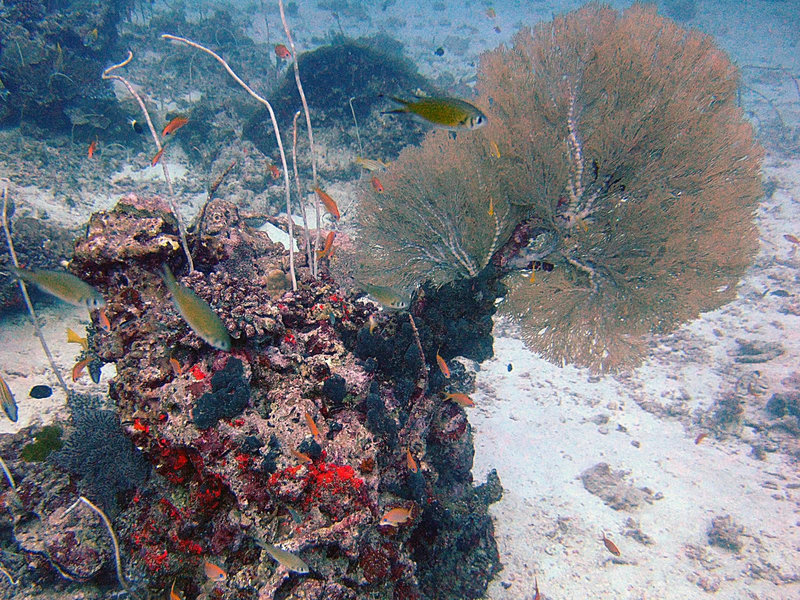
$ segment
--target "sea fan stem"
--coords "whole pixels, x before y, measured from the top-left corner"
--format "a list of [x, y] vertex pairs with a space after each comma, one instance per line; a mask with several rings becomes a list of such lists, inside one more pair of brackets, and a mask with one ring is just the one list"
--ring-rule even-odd
[[[110, 74], [113, 71], [129, 64], [133, 57], [132, 51], [128, 51], [128, 56], [123, 62], [113, 65], [105, 70], [102, 74], [102, 79], [106, 80], [110, 79], [120, 81], [137, 101], [144, 115], [158, 152], [162, 152], [163, 148], [146, 106], [142, 98], [128, 81], [120, 75]], [[167, 186], [168, 192], [167, 200], [171, 210], [177, 221], [181, 244], [185, 253], [190, 272], [194, 270], [192, 257], [188, 245], [186, 238], [186, 229], [181, 216], [174, 201], [174, 190], [168, 168], [165, 160], [160, 161]]]
[[575, 113], [576, 97], [575, 90], [571, 90], [569, 96], [569, 106], [567, 118], [567, 125], [569, 133], [568, 142], [572, 167], [568, 185], [569, 203], [567, 209], [562, 216], [567, 222], [567, 227], [571, 227], [575, 224], [585, 219], [591, 215], [593, 204], [597, 197], [596, 191], [588, 200], [584, 200], [585, 186], [583, 185], [584, 159], [581, 143], [579, 139], [577, 121]]
[[[37, 316], [29, 296], [26, 285], [21, 278], [18, 278], [19, 286], [26, 304], [38, 338], [60, 385], [63, 389], [68, 399], [70, 395], [70, 391], [56, 364], [47, 344], [43, 333], [39, 325]], [[2, 221], [7, 243], [12, 261], [15, 267], [19, 269], [19, 264], [13, 243], [7, 217], [8, 191], [8, 180], [2, 180], [3, 187], [1, 192], [3, 201]]]
[[[287, 162], [277, 121], [271, 104], [265, 99], [260, 96], [237, 75], [223, 58], [211, 50], [197, 43], [185, 38], [168, 34], [162, 34], [162, 39], [180, 42], [209, 54], [219, 62], [233, 79], [252, 97], [267, 108], [274, 130], [283, 168], [288, 220], [290, 242], [294, 240], [293, 228], [293, 221], [291, 217], [291, 196]], [[294, 243], [289, 243], [290, 261], [290, 270], [293, 291], [297, 290], [296, 274], [294, 268]]]

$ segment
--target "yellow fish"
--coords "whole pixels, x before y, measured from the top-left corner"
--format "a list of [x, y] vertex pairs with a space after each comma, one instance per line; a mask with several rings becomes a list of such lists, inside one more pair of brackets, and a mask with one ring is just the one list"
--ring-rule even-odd
[[17, 422], [18, 418], [18, 408], [12, 392], [2, 377], [0, 377], [0, 403], [8, 418], [13, 422]]
[[88, 350], [88, 341], [87, 337], [82, 337], [78, 335], [75, 331], [70, 328], [66, 329], [68, 343], [76, 343], [81, 345], [84, 350]]
[[166, 287], [172, 296], [175, 307], [187, 323], [198, 336], [215, 348], [225, 351], [230, 351], [232, 342], [228, 331], [222, 321], [206, 302], [189, 289], [178, 282], [168, 267], [165, 263], [163, 277]]
[[486, 124], [487, 118], [478, 108], [467, 102], [456, 98], [440, 97], [424, 97], [412, 102], [393, 97], [392, 100], [403, 105], [402, 108], [387, 111], [383, 114], [396, 113], [412, 113], [431, 123], [443, 128], [453, 130], [469, 129], [474, 130]]
[[283, 550], [273, 545], [263, 541], [258, 540], [259, 545], [270, 554], [273, 559], [288, 570], [298, 574], [308, 574], [310, 571], [309, 566], [297, 555]]
[[499, 148], [496, 142], [492, 140], [490, 143], [491, 150], [490, 154], [494, 157], [500, 159], [501, 155]]
[[361, 157], [360, 156], [355, 159], [355, 163], [364, 169], [371, 172], [376, 171], [385, 171], [388, 165], [388, 164], [380, 160], [373, 159]]
[[18, 277], [24, 281], [36, 285], [39, 289], [75, 306], [84, 306], [91, 310], [105, 307], [105, 301], [101, 294], [94, 288], [77, 277], [67, 272], [42, 270], [32, 271], [21, 269], [14, 269]]
[[393, 288], [384, 286], [379, 286], [366, 283], [360, 284], [368, 294], [385, 308], [389, 310], [398, 311], [406, 310], [410, 305], [410, 296], [399, 292]]

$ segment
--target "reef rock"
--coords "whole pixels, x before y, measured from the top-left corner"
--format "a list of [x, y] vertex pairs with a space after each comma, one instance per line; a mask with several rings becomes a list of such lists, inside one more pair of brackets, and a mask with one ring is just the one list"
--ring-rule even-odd
[[[115, 497], [119, 510], [114, 521], [131, 585], [158, 595], [173, 583], [188, 597], [213, 591], [214, 598], [479, 598], [500, 564], [487, 507], [502, 493], [496, 476], [483, 488], [474, 488], [470, 471], [473, 451], [471, 433], [463, 408], [439, 400], [437, 390], [470, 391], [471, 383], [457, 367], [449, 383], [423, 366], [407, 313], [388, 316], [374, 337], [392, 371], [378, 366], [374, 356], [359, 357], [350, 349], [365, 335], [374, 306], [350, 300], [327, 276], [315, 281], [301, 263], [296, 292], [271, 290], [264, 284], [287, 270], [283, 249], [244, 222], [233, 205], [215, 200], [205, 208], [203, 222], [189, 238], [197, 270], [183, 274], [175, 221], [161, 201], [128, 196], [112, 211], [93, 215], [86, 238], [78, 243], [70, 268], [97, 287], [106, 297], [111, 329], [94, 328], [90, 336], [90, 353], [117, 366], [109, 391], [125, 433], [158, 475], [135, 479], [135, 490], [120, 488]], [[164, 262], [169, 263], [181, 282], [206, 301], [224, 322], [234, 340], [232, 352], [217, 351], [201, 340], [177, 313], [159, 275]], [[50, 495], [46, 475], [68, 482], [92, 475], [66, 472], [53, 458], [36, 464], [42, 519], [75, 500], [75, 488], [62, 489], [57, 500]], [[435, 346], [447, 330], [433, 328], [426, 312], [442, 305], [433, 292], [417, 315], [425, 365], [435, 363]], [[311, 568], [308, 577], [289, 573], [262, 548], [266, 541], [299, 556]], [[80, 575], [107, 591], [114, 581], [93, 575], [96, 563], [109, 568], [108, 555], [98, 550]], [[379, 526], [382, 516], [393, 507], [409, 509], [409, 519], [396, 526]], [[28, 489], [31, 465], [10, 460], [20, 488]], [[206, 560], [228, 572], [226, 580], [209, 582], [202, 571]], [[400, 330], [406, 343], [385, 345]], [[66, 422], [70, 443], [75, 444], [75, 425]], [[25, 510], [34, 510], [31, 499], [22, 502]], [[409, 468], [408, 454], [415, 456], [415, 469]]]

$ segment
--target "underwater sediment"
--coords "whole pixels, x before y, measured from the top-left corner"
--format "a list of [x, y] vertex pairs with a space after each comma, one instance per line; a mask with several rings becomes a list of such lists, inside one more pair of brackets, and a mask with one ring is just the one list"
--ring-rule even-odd
[[[440, 391], [470, 392], [472, 381], [455, 362], [450, 380], [423, 365], [405, 312], [388, 316], [370, 333], [368, 321], [376, 306], [349, 297], [327, 277], [314, 281], [305, 267], [298, 268], [299, 291], [289, 292], [284, 249], [244, 222], [234, 205], [217, 199], [207, 206], [202, 230], [190, 238], [197, 270], [182, 277], [177, 225], [161, 200], [127, 196], [111, 211], [93, 214], [69, 268], [103, 293], [111, 329], [92, 328], [87, 355], [117, 367], [106, 398], [70, 398], [71, 421], [59, 423], [62, 433], [31, 427], [0, 440], [0, 451], [16, 481], [16, 491], [6, 488], [3, 495], [4, 565], [27, 596], [81, 589], [87, 598], [107, 597], [117, 587], [112, 546], [100, 519], [84, 506], [68, 509], [81, 493], [108, 513], [119, 538], [123, 570], [135, 596], [162, 595], [172, 586], [188, 598], [479, 598], [500, 566], [487, 506], [502, 495], [496, 474], [476, 489], [471, 476], [473, 442], [464, 408], [443, 400]], [[464, 309], [450, 296], [430, 293], [415, 315], [428, 366], [447, 335], [455, 344], [441, 353], [448, 357], [471, 345], [477, 360], [491, 354], [491, 296]], [[180, 317], [165, 290], [160, 271], [165, 263], [221, 316], [234, 341], [231, 352], [217, 351], [201, 340]], [[272, 544], [302, 559], [310, 573], [293, 573], [271, 559], [264, 544]], [[380, 520], [391, 508], [407, 511], [406, 521], [381, 527]], [[209, 580], [207, 563], [226, 572], [224, 580]]]

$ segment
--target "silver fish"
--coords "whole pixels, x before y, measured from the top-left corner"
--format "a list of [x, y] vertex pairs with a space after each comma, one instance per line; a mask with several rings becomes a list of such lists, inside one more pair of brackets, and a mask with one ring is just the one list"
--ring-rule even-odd
[[0, 377], [0, 402], [5, 413], [12, 422], [17, 422], [18, 418], [18, 408], [12, 392], [2, 377]]
[[365, 283], [360, 283], [363, 288], [371, 297], [385, 308], [394, 311], [402, 311], [407, 309], [410, 305], [410, 295], [402, 293], [391, 287], [381, 286]]
[[258, 542], [261, 547], [269, 553], [271, 557], [288, 570], [298, 574], [308, 574], [310, 570], [308, 565], [297, 555], [283, 550], [269, 543], [259, 540]]
[[229, 334], [223, 322], [207, 303], [188, 288], [177, 282], [169, 268], [165, 263], [163, 277], [166, 287], [172, 296], [175, 307], [187, 323], [198, 336], [215, 348], [225, 351], [230, 351], [232, 342]]
[[67, 272], [43, 270], [31, 270], [21, 269], [14, 269], [18, 277], [24, 281], [36, 285], [39, 289], [75, 306], [84, 306], [91, 310], [105, 307], [105, 301], [103, 297], [96, 289], [77, 277]]

